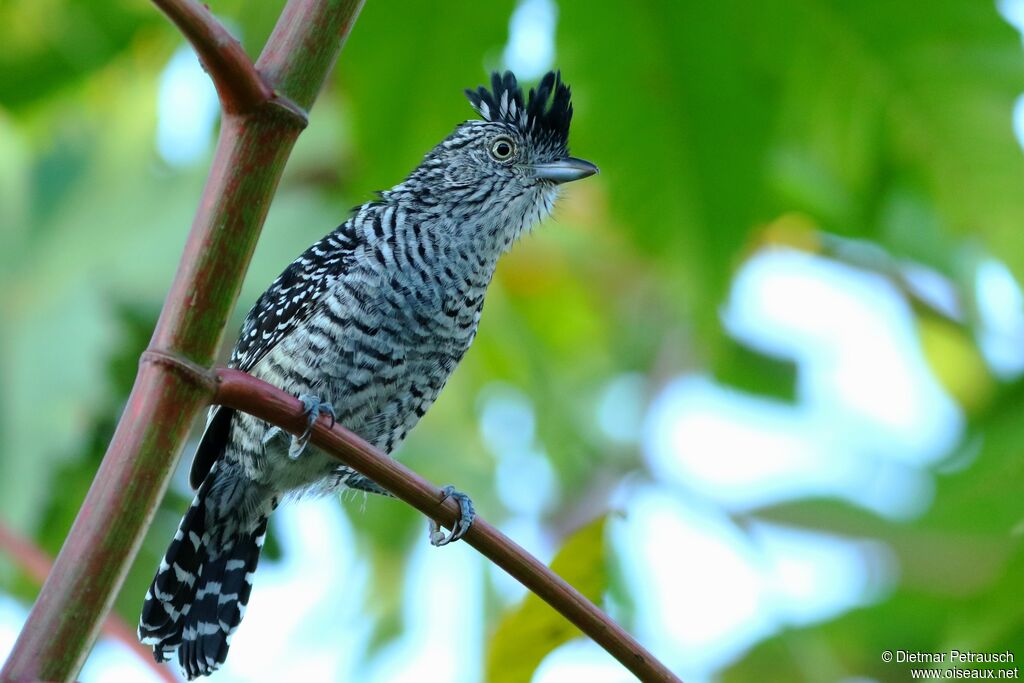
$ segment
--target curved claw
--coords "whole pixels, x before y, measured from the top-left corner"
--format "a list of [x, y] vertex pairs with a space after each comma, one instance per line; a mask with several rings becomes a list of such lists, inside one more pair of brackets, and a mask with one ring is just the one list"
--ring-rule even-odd
[[293, 437], [289, 447], [288, 456], [293, 460], [298, 459], [304, 451], [308, 443], [313, 427], [320, 415], [327, 415], [330, 419], [330, 426], [333, 427], [336, 421], [336, 411], [330, 402], [321, 400], [318, 396], [303, 394], [298, 397], [304, 408], [304, 413], [307, 417], [307, 427], [301, 436]]
[[448, 485], [442, 489], [443, 496], [441, 502], [450, 497], [456, 500], [460, 507], [460, 516], [451, 533], [446, 536], [438, 523], [434, 519], [429, 519], [430, 537], [430, 543], [436, 547], [444, 546], [463, 537], [472, 525], [475, 518], [475, 510], [469, 496], [456, 490], [454, 486]]

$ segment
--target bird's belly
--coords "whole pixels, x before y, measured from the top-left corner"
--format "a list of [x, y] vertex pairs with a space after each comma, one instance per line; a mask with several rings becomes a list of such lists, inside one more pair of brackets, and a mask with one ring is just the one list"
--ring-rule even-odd
[[[479, 312], [458, 311], [457, 315], [404, 310], [398, 312], [383, 310], [339, 326], [337, 317], [327, 312], [308, 321], [309, 335], [295, 335], [275, 349], [253, 374], [294, 394], [312, 394], [333, 404], [340, 423], [385, 453], [393, 452], [430, 406], [472, 341]], [[287, 441], [279, 439], [265, 449], [262, 478], [274, 482], [283, 490], [306, 488], [332, 475], [339, 465], [335, 459], [311, 449], [295, 463], [287, 458]]]

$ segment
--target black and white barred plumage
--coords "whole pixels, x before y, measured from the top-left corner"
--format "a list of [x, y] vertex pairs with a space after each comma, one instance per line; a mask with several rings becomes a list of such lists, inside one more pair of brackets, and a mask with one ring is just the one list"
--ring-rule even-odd
[[[429, 153], [405, 181], [356, 210], [350, 219], [309, 248], [279, 276], [248, 313], [229, 364], [295, 394], [319, 396], [333, 406], [338, 421], [383, 451], [391, 453], [431, 405], [474, 338], [485, 295], [498, 259], [521, 233], [551, 211], [560, 183], [596, 173], [592, 164], [568, 156], [567, 139], [572, 112], [569, 89], [551, 72], [525, 100], [513, 74], [493, 74], [491, 90], [466, 91], [471, 103], [483, 119], [466, 121]], [[162, 662], [174, 651], [188, 679], [211, 673], [224, 662], [232, 634], [242, 619], [270, 514], [285, 495], [343, 488], [385, 493], [379, 486], [312, 448], [294, 460], [288, 454], [289, 440], [261, 420], [215, 406], [194, 460], [190, 480], [198, 491], [146, 595], [138, 635]]]

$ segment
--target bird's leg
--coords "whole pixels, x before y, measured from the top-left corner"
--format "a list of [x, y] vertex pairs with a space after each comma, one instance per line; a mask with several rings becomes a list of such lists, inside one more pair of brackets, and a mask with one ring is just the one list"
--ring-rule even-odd
[[443, 494], [441, 502], [450, 497], [456, 500], [460, 507], [460, 517], [450, 534], [446, 536], [444, 531], [434, 519], [429, 519], [430, 543], [438, 547], [446, 545], [463, 537], [473, 523], [476, 514], [470, 496], [456, 490], [454, 486], [448, 485], [441, 490]]
[[[307, 427], [301, 436], [291, 438], [288, 454], [289, 458], [293, 460], [298, 459], [306, 448], [313, 426], [320, 415], [328, 415], [331, 419], [332, 428], [336, 419], [336, 414], [333, 405], [327, 401], [323, 401], [318, 397], [308, 394], [303, 394], [298, 397], [302, 403], [307, 420]], [[273, 435], [274, 429], [270, 431], [264, 439], [265, 444]]]

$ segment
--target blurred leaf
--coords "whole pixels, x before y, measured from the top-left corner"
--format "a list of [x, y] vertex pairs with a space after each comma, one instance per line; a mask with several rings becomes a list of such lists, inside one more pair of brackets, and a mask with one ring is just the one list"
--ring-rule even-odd
[[167, 21], [152, 5], [128, 0], [71, 0], [64, 2], [53, 0], [9, 0], [0, 6], [0, 41], [5, 47], [0, 53], [0, 71], [5, 75], [0, 81], [0, 104], [7, 107], [22, 107], [54, 93], [59, 88], [90, 75], [126, 50], [142, 29]]
[[[738, 252], [757, 220], [796, 208], [810, 213], [831, 231], [880, 237], [903, 253], [927, 248], [952, 229], [970, 228], [995, 237], [1007, 249], [1017, 244], [1016, 219], [1024, 210], [1024, 198], [1012, 189], [1024, 183], [1024, 166], [1010, 126], [1012, 103], [1024, 86], [1024, 59], [1017, 38], [990, 3], [955, 0], [932, 3], [924, 20], [913, 1], [782, 0], [770, 3], [642, 3], [626, 9], [613, 3], [559, 3], [563, 13], [561, 65], [567, 74], [581, 75], [573, 143], [580, 154], [599, 161], [621, 226], [678, 278], [677, 301], [695, 314], [706, 342], [718, 342], [710, 331]], [[939, 223], [917, 224], [913, 237], [884, 225], [881, 216], [890, 195], [915, 188], [937, 207]], [[1022, 250], [1013, 248], [1013, 268], [1021, 274]], [[606, 50], [607, 45], [644, 46], [640, 49]]]
[[791, 212], [782, 215], [766, 225], [755, 235], [756, 239], [752, 241], [755, 248], [789, 248], [812, 253], [819, 253], [823, 250], [822, 237], [819, 225], [805, 213]]
[[488, 67], [498, 67], [497, 58], [507, 36], [508, 20], [514, 4], [511, 0], [460, 5], [457, 16], [430, 3], [406, 0], [390, 3], [367, 3], [360, 15], [357, 28], [349, 38], [335, 76], [351, 109], [354, 140], [358, 149], [354, 199], [360, 203], [368, 199], [372, 191], [389, 188], [403, 179], [431, 148], [451, 132], [457, 123], [475, 116], [463, 94], [464, 89], [485, 82]]
[[209, 8], [241, 42], [252, 59], [256, 60], [276, 23], [285, 5], [285, 0], [264, 0], [257, 3], [247, 2], [243, 0], [216, 0], [207, 4]]
[[[534, 671], [547, 654], [559, 646], [582, 634], [578, 629], [533, 593], [526, 596], [520, 606], [502, 619], [491, 640], [487, 661], [486, 680], [492, 683], [519, 683], [530, 680]], [[608, 585], [606, 561], [605, 528], [607, 517], [602, 516], [579, 530], [569, 537], [550, 565], [551, 569], [593, 602], [598, 603]]]
[[[1002, 579], [985, 591], [962, 597], [938, 599], [933, 595], [903, 589], [883, 602], [847, 614], [829, 623], [802, 628], [785, 629], [756, 647], [742, 659], [725, 670], [721, 678], [724, 683], [758, 682], [815, 683], [825, 680], [871, 680], [896, 683], [910, 680], [910, 664], [882, 662], [882, 651], [947, 652], [951, 649], [978, 652], [1017, 652], [1024, 639], [1024, 605], [1016, 597], [1024, 564], [1024, 555], [1019, 547], [1009, 571]], [[961, 669], [992, 669], [997, 667], [991, 664], [960, 664]]]
[[934, 374], [948, 392], [969, 413], [976, 413], [985, 407], [991, 399], [996, 389], [995, 381], [972, 338], [961, 327], [932, 315], [918, 316], [918, 331], [925, 356]]
[[[560, 2], [562, 12], [560, 66], [575, 87], [577, 100], [573, 136], [574, 151], [600, 165], [620, 226], [651, 258], [664, 263], [673, 282], [676, 313], [691, 316], [703, 334], [715, 328], [717, 306], [726, 289], [735, 254], [756, 216], [762, 188], [760, 177], [776, 107], [775, 96], [755, 74], [746, 27], [736, 19], [749, 11], [735, 3], [678, 2], [664, 0], [633, 4], [627, 9], [617, 3]], [[609, 50], [610, 45], [635, 47]]]
[[728, 336], [723, 336], [716, 357], [715, 376], [718, 381], [753, 394], [771, 397], [791, 402], [795, 400], [796, 390], [797, 368], [795, 361], [775, 357], [764, 353]]
[[725, 672], [724, 681], [813, 681], [863, 677], [881, 681], [905, 681], [908, 676], [907, 665], [881, 663], [882, 650], [947, 651], [951, 648], [978, 651], [1013, 651], [1024, 639], [1024, 606], [1017, 596], [1024, 577], [1024, 517], [1018, 497], [1006, 494], [1024, 478], [1024, 423], [1019, 418], [1024, 382], [1001, 389], [985, 411], [974, 418], [961, 449], [938, 467], [933, 503], [917, 519], [894, 522], [834, 501], [796, 501], [757, 511], [755, 516], [773, 521], [860, 538], [882, 539], [892, 551], [898, 563], [899, 584], [892, 596], [879, 596], [876, 603], [823, 624], [784, 631], [762, 643]]

